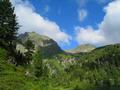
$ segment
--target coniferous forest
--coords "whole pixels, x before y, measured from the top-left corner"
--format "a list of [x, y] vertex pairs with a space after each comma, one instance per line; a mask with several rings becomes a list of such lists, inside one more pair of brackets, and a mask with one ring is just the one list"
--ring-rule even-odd
[[[47, 37], [44, 37], [39, 35], [34, 32], [28, 33], [30, 32], [27, 32], [23, 35], [19, 35], [18, 33], [20, 26], [17, 20], [16, 14], [14, 12], [14, 8], [9, 0], [0, 0], [0, 90], [120, 90], [120, 44], [114, 44], [96, 48], [88, 52], [76, 53], [69, 53], [62, 50], [60, 48], [55, 41], [52, 40]], [[46, 42], [47, 43], [52, 43], [52, 46], [47, 46]], [[38, 44], [39, 43], [40, 43], [43, 42], [43, 47]]]

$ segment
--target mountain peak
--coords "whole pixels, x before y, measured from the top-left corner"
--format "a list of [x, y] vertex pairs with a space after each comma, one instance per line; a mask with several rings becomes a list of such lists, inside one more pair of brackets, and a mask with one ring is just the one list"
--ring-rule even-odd
[[46, 40], [50, 40], [52, 38], [46, 37], [48, 36], [41, 35], [35, 32], [25, 32], [25, 33], [20, 35], [19, 37], [20, 39], [22, 35], [22, 37], [27, 36], [30, 38], [32, 37], [34, 39]]
[[38, 50], [38, 48], [42, 48], [44, 52], [44, 55], [51, 55], [56, 54], [63, 51], [61, 49], [56, 42], [52, 39], [48, 37], [43, 35], [39, 35], [38, 33], [34, 32], [26, 32], [23, 34], [19, 35], [18, 39], [20, 40], [18, 41], [21, 41], [23, 45], [24, 45], [24, 44], [28, 39], [32, 41], [35, 46], [35, 50]]
[[72, 53], [78, 53], [85, 52], [89, 52], [95, 49], [96, 47], [94, 45], [88, 44], [82, 44], [84, 45], [77, 46], [75, 49], [67, 50], [67, 52]]

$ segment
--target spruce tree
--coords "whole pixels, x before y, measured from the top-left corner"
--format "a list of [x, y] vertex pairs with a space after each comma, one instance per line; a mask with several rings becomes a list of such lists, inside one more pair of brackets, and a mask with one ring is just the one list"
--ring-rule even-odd
[[34, 55], [34, 62], [35, 68], [34, 66], [35, 71], [34, 72], [36, 77], [38, 78], [42, 76], [43, 74], [43, 66], [42, 53], [42, 49], [40, 47], [39, 49]]
[[17, 22], [15, 13], [14, 12], [14, 8], [9, 0], [0, 0], [0, 45], [6, 48], [7, 49], [8, 49], [13, 52], [14, 49], [15, 51], [16, 44], [16, 40], [17, 32], [19, 28], [19, 26]]
[[27, 50], [27, 52], [25, 53], [27, 64], [29, 64], [32, 59], [33, 51], [35, 46], [34, 45], [32, 41], [28, 39], [25, 43], [24, 45]]

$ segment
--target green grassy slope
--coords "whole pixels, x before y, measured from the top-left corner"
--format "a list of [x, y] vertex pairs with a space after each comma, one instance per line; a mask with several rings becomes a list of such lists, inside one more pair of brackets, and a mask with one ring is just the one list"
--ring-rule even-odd
[[[87, 53], [74, 55], [64, 54], [60, 54], [51, 58], [43, 60], [43, 64], [44, 70], [43, 76], [42, 76], [38, 78], [34, 75], [35, 67], [36, 64], [34, 62], [30, 65], [22, 66], [15, 66], [9, 62], [9, 59], [7, 55], [7, 51], [3, 50], [5, 49], [0, 48], [0, 90], [120, 90], [120, 45], [118, 44], [114, 45], [111, 45], [103, 47], [96, 49], [91, 52]], [[34, 56], [32, 57], [37, 59], [35, 60], [40, 60], [37, 56], [37, 58]], [[27, 76], [26, 73], [26, 72], [29, 72]]]
[[[119, 90], [120, 88], [120, 45], [118, 44], [114, 45], [110, 45], [96, 49], [89, 53], [87, 53], [83, 55], [79, 55], [80, 60], [78, 61], [77, 65], [74, 65], [70, 67], [69, 71], [71, 74], [72, 75], [73, 74], [72, 78], [73, 77], [77, 77], [75, 78], [79, 80], [77, 81], [81, 83], [82, 82], [86, 84], [84, 85], [90, 85], [91, 88], [95, 88], [95, 90], [97, 89], [104, 90]], [[81, 86], [82, 84], [77, 85], [81, 88], [83, 88], [86, 86]]]
[[5, 51], [5, 50], [0, 48], [0, 90], [25, 90], [25, 86], [24, 85], [26, 84], [25, 80], [26, 80], [24, 76], [23, 75], [24, 69], [17, 67], [16, 67], [8, 62], [8, 57], [7, 59], [8, 55], [7, 57], [7, 51]]
[[77, 46], [75, 49], [69, 50], [65, 52], [74, 53], [78, 53], [85, 52], [89, 52], [95, 49], [96, 47], [92, 45], [88, 44], [84, 44], [84, 45]]

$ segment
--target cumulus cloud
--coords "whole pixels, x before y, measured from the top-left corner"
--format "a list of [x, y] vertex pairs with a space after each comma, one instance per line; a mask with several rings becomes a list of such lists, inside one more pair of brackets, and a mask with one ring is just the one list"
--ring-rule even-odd
[[77, 35], [76, 40], [77, 40], [79, 44], [86, 44], [88, 43], [97, 44], [95, 43], [99, 44], [101, 44], [99, 43], [105, 40], [105, 39], [101, 34], [99, 30], [95, 30], [91, 27], [89, 27], [83, 28], [78, 26], [78, 27], [75, 28], [76, 32], [76, 37]]
[[104, 31], [104, 37], [106, 37], [107, 41], [107, 43], [119, 43], [120, 41], [119, 37], [120, 39], [120, 18], [119, 20], [120, 16], [120, 0], [116, 0], [111, 3], [106, 7], [104, 9], [106, 13], [106, 16], [105, 14], [103, 21], [100, 23], [99, 27], [102, 31], [103, 33]]
[[92, 28], [83, 28], [81, 27], [77, 28], [76, 34], [77, 34], [76, 38], [79, 44], [87, 43], [98, 44], [104, 45], [109, 44], [120, 43], [120, 18], [119, 20], [120, 16], [120, 0], [117, 0], [113, 1], [107, 5], [104, 9], [105, 13], [105, 15], [102, 22], [97, 25], [99, 26], [97, 30], [95, 30], [91, 27]]
[[82, 21], [86, 18], [88, 14], [87, 10], [83, 9], [79, 9], [81, 10], [78, 10], [78, 17], [80, 21]]
[[31, 5], [28, 0], [11, 0], [11, 1], [15, 7], [15, 12], [18, 18], [18, 21], [21, 26], [20, 29], [19, 33], [29, 32], [33, 32], [33, 31], [38, 33], [42, 35], [45, 35], [53, 39], [59, 43], [61, 44], [66, 43], [68, 44], [70, 39], [71, 39], [71, 36], [70, 36], [61, 30], [61, 29], [57, 24], [57, 23], [44, 18], [40, 15], [41, 14], [36, 13], [34, 6]]

